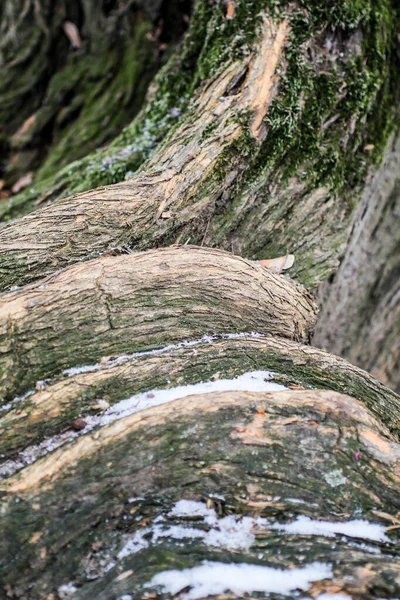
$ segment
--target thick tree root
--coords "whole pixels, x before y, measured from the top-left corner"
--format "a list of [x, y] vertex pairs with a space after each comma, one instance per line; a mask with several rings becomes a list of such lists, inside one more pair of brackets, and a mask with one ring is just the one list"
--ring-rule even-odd
[[[131, 356], [124, 355], [99, 364], [72, 370], [69, 374], [46, 384], [42, 383], [40, 389], [23, 400], [16, 400], [0, 420], [0, 453], [3, 457], [0, 472], [6, 473], [20, 468], [32, 460], [46, 453], [57, 444], [61, 445], [77, 435], [70, 426], [78, 417], [93, 425], [117, 418], [127, 410], [133, 412], [154, 402], [153, 398], [162, 390], [207, 382], [218, 382], [223, 378], [233, 379], [246, 373], [257, 371], [273, 372], [273, 380], [290, 387], [315, 387], [345, 392], [358, 399], [398, 437], [400, 433], [400, 399], [371, 376], [342, 359], [313, 348], [281, 338], [240, 336], [236, 339], [195, 340], [181, 347], [160, 349]], [[181, 394], [196, 393], [185, 388]]]
[[2, 390], [5, 398], [28, 390], [36, 381], [59, 373], [68, 368], [99, 361], [105, 356], [156, 348], [205, 335], [256, 331], [263, 334], [278, 336], [303, 342], [309, 339], [316, 317], [316, 305], [306, 290], [254, 263], [218, 250], [187, 247], [161, 249], [116, 257], [105, 257], [68, 268], [44, 281], [0, 296], [0, 366]]

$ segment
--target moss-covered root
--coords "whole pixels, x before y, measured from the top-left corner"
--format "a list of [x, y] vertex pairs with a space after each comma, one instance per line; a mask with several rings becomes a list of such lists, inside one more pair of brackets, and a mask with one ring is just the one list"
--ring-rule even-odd
[[[248, 576], [241, 578], [246, 588], [234, 587], [234, 578], [216, 578], [222, 585], [211, 593], [229, 592], [231, 598], [242, 598], [244, 593], [260, 592], [263, 598], [271, 592], [307, 597], [340, 592], [357, 600], [398, 597], [400, 591], [399, 538], [400, 481], [399, 476], [400, 449], [388, 432], [360, 402], [334, 392], [312, 391], [291, 391], [274, 393], [225, 392], [194, 396], [140, 412], [79, 439], [75, 444], [60, 449], [3, 483], [0, 529], [1, 576], [4, 593], [32, 600], [48, 599], [70, 593], [74, 600], [107, 600], [129, 594], [136, 600], [148, 597], [170, 598], [182, 590], [192, 591], [192, 598], [208, 596], [204, 575], [205, 561], [235, 565], [232, 572], [257, 564], [261, 579]], [[168, 585], [170, 570], [180, 571], [173, 578], [176, 587]]]
[[199, 338], [207, 334], [247, 332], [253, 331], [303, 342], [308, 341], [316, 318], [316, 304], [306, 290], [254, 263], [219, 250], [182, 246], [114, 257], [105, 257], [70, 267], [50, 277], [46, 280], [0, 296], [0, 359], [1, 387], [6, 396], [27, 390], [37, 380], [59, 373], [64, 369], [100, 360], [103, 356], [160, 347], [187, 339]]
[[[398, 437], [400, 433], [400, 398], [368, 374], [339, 358], [308, 346], [280, 338], [241, 336], [237, 338], [198, 340], [172, 348], [168, 347], [152, 353], [118, 357], [100, 364], [73, 369], [60, 378], [40, 383], [25, 399], [17, 398], [8, 406], [3, 406], [3, 415], [0, 419], [0, 474], [4, 475], [16, 471], [55, 447], [77, 436], [71, 426], [77, 418], [92, 426], [118, 418], [126, 411], [132, 413], [149, 404], [161, 401], [169, 389], [208, 382], [210, 389], [219, 387], [222, 378], [233, 380], [228, 384], [233, 388], [240, 383], [234, 379], [250, 372], [249, 381], [256, 377], [263, 379], [272, 371], [272, 380], [289, 387], [323, 388], [346, 393], [358, 399]], [[178, 396], [190, 395], [200, 388], [186, 387], [178, 389]]]

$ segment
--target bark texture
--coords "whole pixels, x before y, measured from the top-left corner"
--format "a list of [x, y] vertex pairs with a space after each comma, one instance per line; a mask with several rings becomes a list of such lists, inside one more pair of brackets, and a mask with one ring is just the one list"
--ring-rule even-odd
[[[53, 377], [36, 382], [35, 389], [1, 407], [1, 477], [0, 567], [3, 594], [11, 598], [41, 599], [120, 598], [124, 593], [136, 598], [183, 598], [191, 589], [198, 598], [210, 595], [196, 592], [190, 579], [170, 592], [162, 581], [175, 569], [174, 581], [208, 562], [258, 565], [302, 576], [283, 596], [301, 591], [300, 599], [340, 591], [357, 599], [395, 598], [399, 591], [399, 531], [400, 447], [395, 439], [399, 429], [400, 399], [371, 376], [341, 359], [296, 342], [307, 339], [315, 318], [315, 305], [304, 289], [254, 263], [217, 250], [187, 247], [159, 249], [131, 255], [104, 257], [64, 269], [42, 281], [2, 295], [4, 389], [9, 397], [34, 384], [36, 377]], [[289, 389], [273, 393], [237, 391], [237, 376], [247, 374], [249, 387], [256, 373]], [[232, 391], [194, 395], [190, 388], [178, 388], [181, 399], [170, 401], [162, 395], [176, 392], [176, 386], [207, 382], [211, 386], [226, 378]], [[254, 591], [251, 578], [246, 577], [243, 591], [232, 590], [230, 580], [219, 590], [236, 599]], [[194, 512], [178, 513], [179, 500], [196, 500]], [[239, 334], [249, 328], [269, 336]], [[82, 365], [82, 360], [100, 360], [98, 364]], [[261, 597], [272, 597], [265, 589]]]
[[[359, 599], [397, 596], [399, 591], [398, 528], [392, 525], [397, 522], [400, 449], [388, 432], [358, 401], [333, 392], [297, 391], [271, 394], [235, 392], [194, 396], [123, 419], [98, 433], [80, 438], [72, 447], [57, 452], [2, 484], [3, 499], [0, 541], [4, 584], [9, 594], [27, 598], [63, 597], [65, 588], [75, 599], [98, 597], [105, 600], [130, 593], [133, 598], [178, 597], [152, 582], [155, 574], [197, 567], [207, 560], [223, 563], [258, 564], [280, 569], [306, 568], [317, 561], [325, 566], [324, 572], [304, 585], [300, 598], [340, 592]], [[388, 528], [382, 541], [368, 541], [349, 535], [330, 537], [284, 533], [284, 526], [300, 516], [343, 523], [360, 518]], [[246, 522], [250, 537], [250, 548], [227, 537], [213, 538], [223, 526], [222, 519], [229, 515], [238, 528]], [[196, 514], [180, 516], [175, 503], [183, 499], [199, 501], [203, 511], [215, 509], [218, 516], [213, 527]], [[252, 581], [245, 580], [244, 591], [252, 592]], [[243, 594], [229, 593], [229, 597], [242, 598]]]
[[100, 360], [105, 355], [144, 350], [210, 334], [256, 331], [304, 342], [309, 339], [316, 317], [316, 305], [308, 292], [256, 264], [217, 250], [183, 247], [162, 249], [117, 257], [105, 257], [68, 268], [42, 282], [2, 295], [0, 309], [0, 367], [2, 392], [7, 399], [10, 391], [25, 392], [35, 381], [58, 373], [67, 368]]
[[[102, 415], [109, 404], [112, 415], [114, 405], [128, 397], [147, 393], [150, 402], [154, 390], [199, 383], [203, 381], [217, 381], [222, 378], [234, 378], [248, 372], [260, 370], [272, 372], [274, 381], [293, 388], [302, 387], [328, 389], [347, 393], [358, 399], [399, 438], [400, 434], [400, 402], [398, 396], [365, 372], [337, 357], [313, 348], [286, 339], [261, 336], [253, 337], [244, 335], [236, 339], [226, 339], [192, 340], [192, 344], [175, 347], [168, 346], [154, 353], [150, 351], [104, 360], [100, 363], [67, 372], [62, 375], [38, 384], [37, 388], [24, 398], [17, 398], [2, 407], [3, 415], [0, 420], [0, 452], [2, 459], [0, 474], [6, 474], [19, 469], [47, 452], [50, 446], [60, 445], [76, 435], [70, 427], [74, 420], [80, 418], [86, 420], [93, 415]], [[45, 441], [51, 439], [51, 444]]]
[[[398, 81], [394, 78], [395, 7], [389, 0], [331, 3], [301, 1], [298, 5], [266, 1], [199, 2], [181, 50], [158, 75], [144, 110], [111, 148], [67, 168], [48, 184], [10, 204], [8, 216], [31, 209], [34, 201], [50, 203], [0, 230], [0, 364], [2, 396], [0, 426], [0, 575], [2, 595], [21, 600], [135, 600], [202, 598], [292, 598], [322, 600], [333, 594], [359, 600], [395, 599], [400, 596], [400, 494], [399, 397], [367, 373], [337, 357], [307, 345], [316, 320], [316, 304], [306, 288], [234, 253], [255, 259], [295, 251], [294, 277], [313, 288], [336, 269], [348, 238], [366, 176], [379, 160], [393, 126]], [[268, 568], [270, 587], [256, 588], [256, 577], [244, 577], [243, 588], [235, 587], [233, 577], [211, 590], [193, 579], [194, 569], [205, 569], [211, 560], [226, 569]], [[66, 186], [77, 195], [52, 202]], [[188, 245], [222, 246], [225, 251]]]
[[398, 133], [391, 142], [384, 162], [364, 196], [358, 211], [346, 254], [332, 282], [322, 286], [319, 296], [322, 308], [314, 337], [313, 343], [345, 358], [369, 371], [387, 385], [399, 392], [400, 388], [400, 175], [400, 137]]

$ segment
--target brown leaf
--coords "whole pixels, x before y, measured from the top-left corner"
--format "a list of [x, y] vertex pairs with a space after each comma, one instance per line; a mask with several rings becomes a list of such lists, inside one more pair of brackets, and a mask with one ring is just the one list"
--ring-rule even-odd
[[13, 194], [17, 193], [21, 190], [26, 187], [30, 184], [32, 180], [33, 174], [32, 172], [29, 172], [24, 175], [18, 179], [18, 180], [13, 186], [11, 190]]
[[82, 41], [77, 26], [73, 22], [69, 21], [65, 21], [63, 25], [64, 32], [70, 41], [73, 48], [78, 48], [78, 49], [82, 47]]
[[291, 254], [286, 255], [272, 259], [264, 259], [258, 261], [260, 265], [269, 269], [275, 271], [279, 273], [283, 270], [289, 269], [293, 266], [295, 257]]
[[161, 213], [161, 218], [164, 219], [168, 219], [172, 217], [170, 216], [172, 216], [170, 212], [166, 211]]
[[235, 6], [233, 1], [231, 0], [227, 0], [226, 3], [227, 10], [226, 14], [226, 18], [227, 20], [231, 20], [235, 18]]
[[398, 525], [400, 524], [400, 520], [396, 517], [385, 512], [375, 510], [370, 511], [376, 516], [377, 516], [382, 519], [386, 520], [393, 523], [394, 524]]
[[374, 144], [366, 144], [368, 145], [364, 146], [363, 150], [368, 152], [373, 150], [375, 146]]
[[16, 131], [12, 137], [12, 141], [16, 142], [23, 136], [28, 133], [33, 127], [36, 121], [37, 117], [37, 113], [33, 113], [32, 115], [25, 120], [20, 128]]

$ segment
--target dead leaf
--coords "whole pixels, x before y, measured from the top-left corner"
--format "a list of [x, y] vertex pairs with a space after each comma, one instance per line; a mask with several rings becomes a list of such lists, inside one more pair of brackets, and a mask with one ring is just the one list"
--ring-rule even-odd
[[3, 189], [5, 185], [5, 181], [2, 179], [0, 179], [0, 190], [2, 190]]
[[70, 41], [73, 48], [77, 48], [78, 49], [82, 47], [82, 41], [77, 26], [73, 22], [69, 21], [65, 21], [63, 25], [64, 32]]
[[365, 146], [364, 146], [363, 150], [368, 152], [373, 150], [375, 146], [374, 144], [369, 144]]
[[133, 570], [127, 570], [119, 575], [113, 580], [117, 582], [118, 582], [123, 580], [129, 577], [133, 574]]
[[164, 219], [168, 219], [172, 217], [170, 216], [172, 216], [170, 212], [166, 211], [161, 213], [161, 218]]
[[22, 137], [28, 133], [33, 127], [36, 121], [37, 115], [37, 113], [34, 113], [24, 121], [21, 127], [16, 131], [12, 137], [12, 141], [16, 142]]
[[287, 254], [287, 255], [279, 257], [272, 259], [264, 259], [258, 261], [260, 265], [271, 270], [275, 271], [279, 273], [284, 270], [290, 269], [293, 266], [295, 258], [293, 254]]
[[400, 525], [400, 520], [396, 517], [385, 512], [375, 510], [370, 511], [376, 516], [380, 518], [388, 521], [394, 523], [392, 524]]
[[24, 175], [18, 179], [18, 180], [13, 186], [11, 190], [13, 194], [15, 194], [26, 187], [30, 184], [32, 180], [33, 174], [32, 172], [29, 172]]
[[227, 8], [226, 17], [227, 20], [231, 20], [235, 18], [235, 6], [233, 1], [231, 0], [227, 0], [226, 3]]

